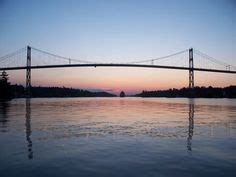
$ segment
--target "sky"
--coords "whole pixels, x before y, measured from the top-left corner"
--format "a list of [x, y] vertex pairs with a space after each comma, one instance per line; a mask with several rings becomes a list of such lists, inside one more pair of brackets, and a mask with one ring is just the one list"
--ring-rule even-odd
[[[155, 58], [193, 47], [213, 57], [230, 64], [236, 66], [236, 1], [231, 0], [137, 0], [41, 0], [0, 0], [0, 57], [6, 54], [28, 45], [60, 55], [75, 58], [97, 62], [119, 63], [136, 60]], [[108, 90], [118, 94], [122, 89], [128, 93], [135, 93], [145, 90], [152, 90], [174, 88], [179, 88], [188, 86], [188, 72], [186, 71], [155, 69], [127, 68], [65, 68], [63, 69], [56, 69], [36, 70], [32, 71], [32, 84], [36, 86], [61, 86], [86, 89], [95, 89]], [[233, 75], [202, 72], [195, 72], [195, 85], [202, 86], [221, 86], [236, 85], [236, 77]], [[25, 71], [9, 72], [12, 83], [25, 84]]]

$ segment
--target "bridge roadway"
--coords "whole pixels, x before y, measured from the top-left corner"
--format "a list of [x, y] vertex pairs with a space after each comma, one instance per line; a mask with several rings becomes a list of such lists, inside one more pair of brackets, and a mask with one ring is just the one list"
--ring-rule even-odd
[[170, 66], [154, 65], [136, 64], [127, 64], [103, 63], [95, 63], [93, 64], [72, 64], [54, 65], [48, 65], [34, 66], [26, 67], [28, 66], [16, 67], [10, 67], [0, 68], [0, 72], [2, 70], [15, 70], [34, 69], [42, 69], [53, 68], [57, 68], [76, 67], [133, 67], [150, 68], [158, 68], [167, 69], [186, 70], [203, 71], [208, 72], [227, 73], [236, 74], [236, 71], [224, 70], [212, 69], [196, 68], [182, 67]]

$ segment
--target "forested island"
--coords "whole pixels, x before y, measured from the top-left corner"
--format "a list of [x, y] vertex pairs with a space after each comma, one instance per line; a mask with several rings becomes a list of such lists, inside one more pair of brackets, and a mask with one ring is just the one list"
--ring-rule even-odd
[[210, 87], [196, 87], [193, 89], [186, 88], [176, 89], [161, 90], [153, 91], [141, 91], [143, 92], [135, 95], [137, 97], [171, 97], [169, 98], [177, 97], [181, 97], [200, 98], [236, 98], [236, 86], [231, 86], [222, 88], [216, 87], [218, 88], [209, 86]]
[[[86, 90], [69, 88], [61, 87], [43, 87], [37, 86], [39, 87], [31, 87], [31, 97], [35, 98], [38, 97], [115, 97], [116, 95], [106, 92], [93, 92]], [[14, 98], [25, 98], [26, 96], [26, 90], [24, 86], [20, 85], [13, 85], [9, 82], [9, 78], [7, 73], [5, 71], [0, 74], [0, 99], [2, 100], [6, 100]]]
[[[106, 92], [93, 92], [86, 90], [70, 88], [62, 87], [43, 87], [37, 86], [39, 87], [31, 87], [31, 97], [35, 98], [38, 97], [115, 97], [116, 95]], [[21, 85], [11, 85], [11, 90], [10, 88], [13, 97], [16, 98], [21, 98], [26, 96], [25, 92], [25, 88]]]

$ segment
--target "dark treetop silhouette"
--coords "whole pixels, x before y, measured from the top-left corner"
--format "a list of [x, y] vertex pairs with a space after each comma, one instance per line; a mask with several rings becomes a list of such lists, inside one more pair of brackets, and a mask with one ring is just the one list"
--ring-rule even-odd
[[8, 81], [9, 77], [8, 79], [8, 75], [4, 70], [0, 75], [0, 99], [9, 99], [11, 97], [10, 84]]

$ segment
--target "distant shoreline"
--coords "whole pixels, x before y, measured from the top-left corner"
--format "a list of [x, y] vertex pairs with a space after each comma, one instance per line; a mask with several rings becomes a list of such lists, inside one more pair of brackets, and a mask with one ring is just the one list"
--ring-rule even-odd
[[[31, 98], [58, 98], [77, 97], [116, 97], [116, 95], [106, 92], [100, 91], [102, 92], [93, 92], [86, 90], [70, 88], [62, 87], [42, 87], [38, 86], [40, 87], [31, 87]], [[11, 97], [14, 98], [26, 98], [26, 92], [25, 88], [21, 85], [11, 85], [11, 89], [10, 87], [11, 93]]]
[[[89, 98], [87, 99], [92, 98], [96, 98], [100, 99], [98, 98], [104, 99], [102, 98], [108, 99], [112, 99], [116, 98], [118, 99], [135, 98], [141, 98], [145, 100], [152, 99], [164, 98], [167, 99], [207, 99], [211, 100], [215, 99], [222, 100], [220, 99], [232, 100], [236, 100], [236, 98], [225, 98], [227, 97], [221, 98], [217, 98], [209, 97], [211, 98], [203, 97], [196, 97], [192, 98], [188, 97], [140, 97], [128, 96], [124, 98], [118, 97], [120, 96], [110, 97], [101, 97], [97, 96], [99, 97], [33, 97], [29, 98], [29, 99], [66, 99], [75, 98], [84, 99]], [[0, 99], [0, 102], [10, 101], [13, 100], [24, 99], [28, 99], [28, 98], [24, 97], [16, 97], [18, 98], [14, 98], [5, 100], [4, 99]]]
[[[226, 98], [235, 99], [236, 97], [236, 86], [230, 86], [222, 88], [216, 87], [218, 88], [214, 87], [208, 86], [210, 87], [196, 87], [193, 89], [186, 88], [176, 89], [161, 90], [151, 91], [143, 91], [140, 93], [133, 95], [126, 95], [126, 97], [130, 97], [130, 98], [134, 97], [147, 98]], [[87, 98], [92, 98], [97, 97], [95, 98], [112, 97], [120, 97], [114, 94], [102, 91], [100, 92], [94, 92], [86, 90], [70, 88], [62, 87], [43, 87], [37, 86], [39, 87], [31, 87], [31, 98]], [[11, 99], [18, 98], [26, 98], [26, 91], [24, 86], [20, 85], [10, 85]]]
[[148, 91], [141, 91], [143, 92], [135, 95], [137, 97], [157, 97], [176, 98], [236, 98], [236, 86], [230, 86], [222, 88], [216, 87], [215, 88], [210, 86], [208, 87], [194, 87], [193, 89], [189, 88], [173, 89], [166, 90]]

